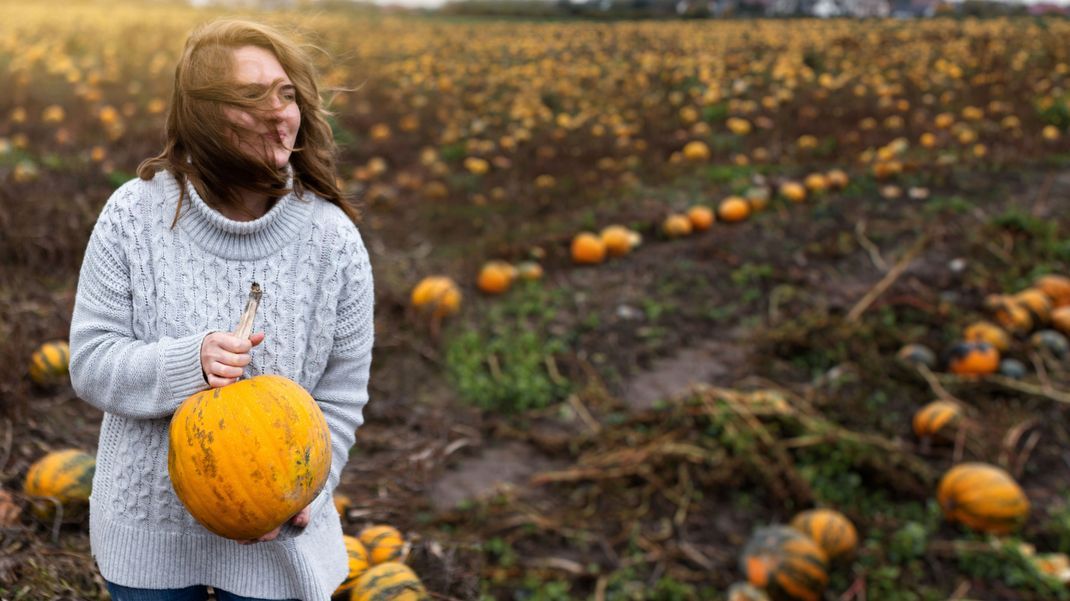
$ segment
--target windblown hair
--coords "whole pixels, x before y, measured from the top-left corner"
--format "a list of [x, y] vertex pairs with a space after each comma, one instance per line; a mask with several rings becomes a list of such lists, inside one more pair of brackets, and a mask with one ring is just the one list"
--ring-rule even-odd
[[138, 168], [138, 176], [149, 181], [159, 170], [166, 170], [175, 176], [181, 190], [172, 227], [177, 224], [186, 196], [186, 181], [191, 182], [203, 199], [215, 208], [244, 209], [239, 201], [238, 190], [246, 190], [276, 198], [287, 194], [287, 169], [277, 167], [269, 157], [250, 156], [239, 148], [238, 143], [247, 132], [226, 117], [223, 109], [229, 106], [256, 115], [265, 111], [283, 83], [280, 79], [259, 95], [251, 95], [237, 85], [235, 51], [244, 46], [255, 46], [273, 53], [296, 89], [296, 100], [302, 116], [290, 162], [293, 172], [293, 191], [300, 194], [307, 189], [338, 206], [356, 224], [361, 215], [344, 195], [336, 179], [337, 149], [321, 98], [316, 68], [301, 47], [270, 26], [246, 20], [222, 19], [200, 26], [190, 34], [175, 70], [174, 86], [165, 128], [165, 147], [158, 156], [143, 161]]

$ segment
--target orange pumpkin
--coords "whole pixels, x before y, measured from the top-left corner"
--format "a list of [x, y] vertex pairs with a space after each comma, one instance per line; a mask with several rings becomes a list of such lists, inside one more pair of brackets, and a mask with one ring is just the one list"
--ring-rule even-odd
[[687, 212], [687, 216], [694, 231], [706, 231], [711, 227], [715, 220], [715, 216], [712, 210], [704, 206], [696, 205], [689, 208]]
[[512, 266], [500, 261], [491, 261], [483, 265], [480, 271], [477, 280], [477, 287], [483, 292], [487, 294], [500, 294], [506, 292], [510, 287], [513, 279], [512, 275], [515, 271]]
[[739, 222], [748, 218], [750, 214], [750, 206], [747, 201], [739, 197], [732, 196], [723, 200], [718, 207], [718, 218], [723, 221], [728, 222]]
[[1070, 278], [1060, 275], [1046, 275], [1038, 278], [1034, 283], [1034, 287], [1041, 291], [1050, 298], [1055, 308], [1070, 306]]
[[1016, 334], [1025, 334], [1033, 329], [1034, 323], [1032, 314], [1027, 306], [1011, 297], [1003, 295], [990, 295], [985, 298], [984, 305], [999, 324], [1010, 332]]
[[404, 561], [404, 541], [400, 532], [394, 527], [387, 525], [373, 525], [365, 528], [359, 533], [358, 538], [367, 550], [369, 559], [372, 565], [377, 565], [385, 562], [398, 561]]
[[32, 464], [27, 472], [23, 488], [24, 494], [35, 498], [31, 508], [33, 514], [38, 518], [45, 521], [52, 520], [55, 513], [55, 504], [48, 499], [54, 499], [61, 504], [64, 514], [64, 521], [75, 521], [81, 518], [87, 508], [96, 466], [94, 456], [73, 448], [49, 453]]
[[830, 509], [820, 508], [800, 512], [790, 523], [791, 527], [810, 537], [825, 553], [829, 559], [835, 559], [851, 555], [857, 547], [858, 539], [857, 532], [852, 522], [841, 513]]
[[993, 346], [986, 342], [974, 342], [964, 341], [953, 346], [949, 353], [948, 366], [952, 373], [963, 375], [981, 375], [994, 373], [998, 370], [1000, 359], [999, 351]]
[[619, 225], [610, 225], [603, 229], [600, 234], [601, 239], [609, 256], [622, 256], [628, 254], [632, 248], [632, 242], [629, 228]]
[[1052, 306], [1052, 302], [1049, 296], [1039, 289], [1035, 288], [1029, 288], [1010, 297], [1015, 301], [1026, 307], [1031, 313], [1035, 325], [1044, 324], [1050, 321]]
[[839, 169], [830, 170], [826, 175], [826, 177], [830, 186], [837, 189], [841, 189], [846, 187], [849, 181], [848, 175], [843, 171]]
[[826, 554], [813, 540], [796, 530], [786, 526], [771, 526], [757, 529], [743, 549], [739, 565], [751, 585], [764, 589], [774, 601], [819, 601], [828, 581]]
[[782, 184], [779, 189], [780, 194], [792, 202], [800, 203], [806, 200], [806, 188], [798, 182], [789, 181]]
[[1007, 472], [1000, 468], [985, 463], [971, 462], [954, 466], [942, 478], [938, 487], [937, 497], [945, 516], [949, 521], [961, 523], [975, 530], [997, 534], [1006, 534], [1012, 531], [1027, 519], [1030, 507], [1029, 502], [1021, 488]]
[[913, 429], [918, 438], [951, 438], [946, 434], [962, 419], [962, 408], [956, 403], [950, 401], [936, 400], [926, 405], [917, 411], [913, 418]]
[[308, 392], [295, 382], [279, 375], [261, 375], [196, 394], [185, 400], [172, 417], [169, 433], [168, 469], [176, 494], [193, 516], [207, 529], [220, 536], [236, 540], [257, 538], [281, 525], [312, 502], [327, 480], [331, 459], [330, 434], [322, 411]]
[[602, 263], [605, 259], [607, 251], [606, 246], [601, 238], [590, 232], [581, 232], [574, 237], [571, 246], [571, 255], [573, 262], [580, 264], [595, 264]]
[[349, 508], [352, 506], [352, 501], [348, 496], [338, 493], [337, 493], [332, 496], [332, 500], [337, 512], [344, 520]]
[[1004, 330], [998, 326], [986, 321], [980, 321], [969, 325], [964, 331], [963, 337], [967, 341], [976, 341], [987, 342], [1001, 352], [1005, 352], [1009, 349], [1011, 341], [1009, 334]]
[[459, 310], [462, 298], [462, 294], [456, 284], [451, 278], [444, 276], [429, 276], [424, 278], [413, 288], [410, 299], [412, 306], [418, 310], [431, 312], [434, 317], [442, 317], [455, 313]]
[[1065, 335], [1070, 336], [1070, 306], [1065, 306], [1057, 309], [1052, 312], [1052, 326]]
[[679, 214], [671, 214], [665, 218], [662, 224], [662, 230], [664, 234], [670, 238], [677, 238], [687, 236], [691, 234], [693, 230], [692, 224], [687, 215]]
[[829, 186], [828, 180], [824, 174], [820, 173], [813, 173], [804, 178], [804, 185], [807, 190], [816, 193], [824, 192]]

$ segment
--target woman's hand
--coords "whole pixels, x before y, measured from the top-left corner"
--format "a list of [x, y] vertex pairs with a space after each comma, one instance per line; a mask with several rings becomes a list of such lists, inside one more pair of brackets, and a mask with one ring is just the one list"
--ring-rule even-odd
[[265, 336], [263, 332], [254, 333], [247, 340], [243, 340], [230, 333], [222, 332], [214, 332], [207, 335], [202, 342], [200, 354], [201, 366], [208, 384], [212, 389], [232, 384], [238, 380], [251, 360], [250, 350], [264, 340]]
[[[288, 523], [301, 528], [307, 527], [310, 522], [310, 513], [311, 503], [287, 522]], [[281, 530], [280, 526], [271, 531], [254, 540], [237, 540], [238, 544], [247, 545], [274, 540], [279, 534]]]

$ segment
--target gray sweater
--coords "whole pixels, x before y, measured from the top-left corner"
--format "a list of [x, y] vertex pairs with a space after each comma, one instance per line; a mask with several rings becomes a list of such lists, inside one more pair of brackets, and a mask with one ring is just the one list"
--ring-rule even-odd
[[[368, 399], [367, 388], [373, 342], [373, 279], [368, 255], [358, 230], [340, 209], [311, 193], [283, 196], [262, 218], [247, 222], [230, 220], [204, 203], [192, 186], [176, 228], [171, 226], [179, 193], [178, 182], [165, 170], [149, 181], [135, 179], [123, 185], [108, 200], [92, 233], [82, 265], [70, 334], [72, 386], [80, 397], [104, 412], [90, 503], [90, 545], [104, 579], [137, 588], [175, 588], [206, 584], [248, 597], [326, 601], [349, 572], [339, 518], [331, 501]], [[198, 356], [203, 338], [212, 331], [234, 331], [253, 280], [264, 289], [253, 330], [267, 333], [264, 342], [253, 349], [246, 375], [279, 374], [294, 380], [311, 393], [326, 417], [332, 439], [332, 462], [327, 484], [313, 502], [309, 527], [285, 526], [275, 541], [245, 546], [210, 533], [192, 518], [175, 494], [167, 470], [168, 428], [171, 415], [187, 397], [206, 388]]]

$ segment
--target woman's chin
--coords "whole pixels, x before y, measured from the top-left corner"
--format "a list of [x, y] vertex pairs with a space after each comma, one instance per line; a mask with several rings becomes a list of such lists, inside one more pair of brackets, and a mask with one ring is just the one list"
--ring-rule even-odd
[[277, 152], [274, 157], [277, 168], [282, 169], [286, 167], [289, 163], [292, 152]]

